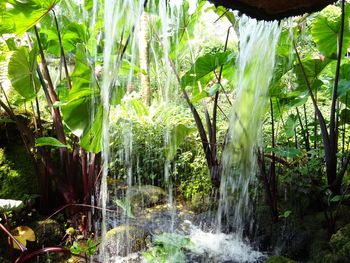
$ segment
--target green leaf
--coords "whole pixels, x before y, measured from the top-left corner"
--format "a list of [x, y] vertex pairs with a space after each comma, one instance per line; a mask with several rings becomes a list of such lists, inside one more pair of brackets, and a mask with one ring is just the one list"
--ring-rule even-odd
[[[340, 31], [341, 19], [341, 8], [333, 5], [329, 5], [319, 13], [319, 14], [313, 22], [311, 32], [312, 37], [318, 48], [322, 54], [329, 58], [336, 58], [337, 52], [337, 44], [338, 36]], [[350, 39], [349, 20], [349, 12], [350, 10], [347, 5], [345, 16], [344, 36], [343, 45], [343, 54], [346, 50]]]
[[205, 91], [203, 91], [196, 94], [196, 95], [192, 97], [191, 102], [194, 103], [195, 103], [206, 97], [208, 97], [209, 94]]
[[270, 148], [266, 149], [266, 152], [273, 152], [277, 155], [281, 156], [282, 157], [293, 158], [298, 157], [302, 155], [302, 151], [300, 149], [296, 149], [291, 147], [280, 147], [278, 148]]
[[350, 61], [347, 59], [342, 58], [345, 63], [341, 65], [340, 70], [340, 79], [344, 79], [350, 81]]
[[175, 156], [178, 148], [184, 140], [187, 135], [192, 131], [192, 128], [190, 128], [182, 124], [180, 124], [172, 128], [170, 135], [170, 143], [166, 146], [165, 153], [167, 160], [172, 160]]
[[74, 241], [71, 247], [69, 248], [71, 253], [75, 254], [79, 254], [82, 253], [82, 249], [78, 242]]
[[344, 195], [336, 195], [329, 201], [334, 202], [339, 202], [343, 200], [349, 200], [350, 198], [350, 194], [346, 194]]
[[286, 218], [288, 218], [292, 212], [293, 211], [287, 210], [283, 213], [283, 217]]
[[58, 0], [8, 0], [5, 3], [5, 10], [1, 10], [0, 17], [0, 34], [9, 33], [15, 33], [21, 35], [28, 30], [41, 21], [41, 19], [60, 1]]
[[290, 138], [294, 136], [294, 131], [297, 124], [297, 120], [298, 120], [297, 116], [293, 114], [290, 114], [287, 119], [286, 123], [285, 124], [285, 131], [287, 138]]
[[83, 135], [80, 140], [80, 144], [86, 151], [97, 153], [101, 151], [102, 131], [103, 123], [102, 125], [103, 115], [103, 110], [101, 106], [102, 105], [98, 105], [98, 110], [94, 117], [92, 124], [87, 130], [85, 130]]
[[95, 79], [92, 75], [93, 72], [89, 63], [85, 49], [82, 44], [78, 44], [77, 47], [75, 68], [71, 76], [72, 84], [73, 88], [69, 91], [67, 102], [61, 105], [61, 109], [64, 122], [72, 132], [74, 134], [80, 138], [80, 145], [88, 151], [96, 153], [100, 152], [101, 148], [102, 129], [103, 111], [101, 103], [99, 90]]
[[139, 99], [134, 98], [136, 99], [130, 99], [130, 104], [131, 104], [138, 117], [141, 118], [145, 116], [149, 116], [149, 112], [147, 106]]
[[[316, 81], [318, 81], [319, 76], [328, 65], [331, 61], [332, 60], [327, 59], [323, 60], [319, 59], [307, 59], [302, 61], [302, 65], [303, 65], [306, 76], [311, 86], [313, 86]], [[294, 66], [294, 71], [297, 77], [298, 82], [299, 86], [298, 90], [306, 90], [306, 84], [305, 79], [301, 70], [301, 68], [299, 64], [298, 64]]]
[[[66, 54], [71, 51], [75, 49], [78, 43], [87, 43], [88, 39], [87, 29], [84, 24], [80, 24], [73, 22], [63, 15], [62, 17], [60, 17], [59, 25], [61, 37], [63, 48]], [[41, 28], [40, 34], [44, 47], [46, 51], [57, 56], [61, 55], [60, 54], [60, 43], [58, 39], [57, 31], [55, 23], [52, 23], [52, 17], [47, 17], [43, 20]]]
[[346, 105], [348, 108], [350, 105], [350, 81], [348, 81], [343, 79], [341, 80], [340, 80], [337, 92], [337, 95], [340, 101]]
[[214, 54], [206, 54], [198, 58], [192, 66], [189, 71], [184, 74], [181, 79], [181, 87], [184, 88], [187, 86], [193, 86], [197, 85], [197, 81], [199, 80], [216, 69], [220, 66], [226, 64], [234, 60], [234, 54], [229, 51], [226, 52], [221, 52]]
[[88, 239], [87, 242], [87, 254], [90, 256], [92, 256], [96, 253], [97, 249], [97, 243], [90, 239]]
[[61, 147], [66, 147], [66, 145], [61, 143], [60, 141], [55, 138], [51, 137], [40, 137], [35, 140], [35, 146], [38, 147], [44, 146]]
[[15, 51], [12, 55], [9, 62], [8, 69], [8, 76], [14, 89], [23, 97], [26, 99], [31, 99], [35, 97], [37, 92], [36, 87], [39, 87], [39, 81], [36, 75], [36, 70], [37, 66], [36, 59], [36, 50], [29, 51], [27, 47], [21, 47]]
[[345, 124], [343, 123], [350, 124], [350, 110], [347, 108], [343, 109], [340, 113], [340, 124]]
[[124, 214], [125, 215], [130, 218], [135, 218], [135, 217], [132, 212], [132, 208], [129, 200], [125, 199], [126, 200], [116, 199], [115, 201], [116, 205], [118, 205], [122, 210], [123, 208]]

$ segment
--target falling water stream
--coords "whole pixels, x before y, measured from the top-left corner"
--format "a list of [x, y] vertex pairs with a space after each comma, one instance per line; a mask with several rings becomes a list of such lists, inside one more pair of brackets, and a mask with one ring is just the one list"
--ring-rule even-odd
[[[203, 230], [189, 221], [183, 222], [189, 226], [185, 234], [189, 235], [194, 247], [192, 253], [207, 256], [199, 262], [256, 262], [263, 257], [262, 253], [254, 250], [244, 238], [244, 230], [249, 222], [250, 213], [249, 204], [249, 187], [253, 182], [256, 168], [254, 150], [259, 140], [259, 132], [266, 105], [268, 87], [273, 74], [276, 46], [279, 38], [280, 28], [277, 22], [259, 22], [244, 16], [239, 19], [239, 53], [237, 61], [237, 86], [235, 90], [234, 101], [230, 115], [230, 122], [222, 158], [223, 170], [221, 181], [219, 206], [216, 221], [216, 229]], [[104, 0], [104, 31], [103, 78], [101, 88], [101, 96], [103, 107], [103, 150], [102, 154], [103, 162], [103, 170], [98, 203], [102, 206], [102, 222], [100, 228], [102, 239], [98, 258], [102, 262], [122, 262], [120, 258], [112, 257], [106, 249], [106, 233], [110, 230], [109, 221], [113, 228], [121, 224], [129, 224], [131, 219], [126, 215], [123, 221], [119, 218], [111, 221], [111, 217], [106, 210], [110, 201], [107, 180], [109, 173], [109, 163], [114, 156], [110, 151], [110, 120], [112, 87], [118, 88], [118, 72], [120, 64], [121, 47], [130, 34], [129, 45], [132, 49], [130, 72], [127, 85], [132, 84], [133, 74], [133, 67], [137, 62], [137, 34], [139, 22], [143, 9], [142, 1], [125, 0], [121, 1], [113, 0]], [[155, 68], [161, 95], [160, 102], [165, 105], [179, 97], [176, 86], [176, 79], [171, 65], [169, 61], [170, 54], [169, 27], [177, 34], [179, 28], [180, 8], [178, 0], [170, 4], [163, 0], [156, 5], [150, 0], [150, 4], [158, 7], [153, 12], [158, 13], [161, 19], [160, 35], [151, 37], [149, 51], [155, 56], [156, 42], [160, 42], [162, 53], [154, 58]], [[133, 139], [131, 124], [125, 126], [123, 160], [126, 170], [126, 185], [128, 190], [136, 184], [134, 178], [138, 171], [139, 167], [131, 162]], [[182, 232], [176, 226], [175, 221], [176, 213], [174, 191], [170, 177], [171, 161], [167, 160], [164, 167], [164, 179], [168, 186], [168, 205], [171, 209], [170, 220], [163, 230], [169, 232]], [[170, 142], [170, 127], [166, 131], [164, 144], [166, 148]], [[234, 229], [234, 233], [227, 234], [227, 225]], [[125, 191], [125, 200], [128, 199], [129, 190]], [[97, 0], [94, 0], [94, 11], [97, 6]], [[164, 73], [164, 80], [158, 77]], [[174, 59], [175, 68], [178, 62]]]
[[231, 109], [229, 126], [222, 158], [222, 173], [220, 191], [220, 202], [218, 212], [218, 231], [222, 230], [222, 226], [223, 216], [227, 217], [226, 221], [234, 227], [237, 235], [243, 238], [243, 232], [245, 225], [249, 220], [249, 186], [253, 181], [256, 170], [256, 157], [254, 151], [259, 141], [259, 134], [268, 98], [267, 94], [275, 63], [275, 51], [281, 30], [277, 21], [273, 22], [257, 21], [244, 16], [239, 19], [239, 53], [237, 61], [237, 86], [235, 92], [235, 96], [233, 105]]

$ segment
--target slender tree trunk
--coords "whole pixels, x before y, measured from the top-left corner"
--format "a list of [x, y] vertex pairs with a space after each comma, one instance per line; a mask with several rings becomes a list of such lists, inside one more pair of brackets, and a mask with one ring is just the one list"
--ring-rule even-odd
[[141, 92], [143, 101], [146, 105], [150, 105], [151, 103], [152, 90], [151, 88], [149, 76], [149, 51], [148, 53], [149, 47], [148, 49], [149, 37], [148, 31], [149, 25], [149, 20], [148, 14], [147, 12], [143, 12], [140, 19], [139, 40], [139, 50], [140, 68], [142, 71], [140, 74], [140, 80]]

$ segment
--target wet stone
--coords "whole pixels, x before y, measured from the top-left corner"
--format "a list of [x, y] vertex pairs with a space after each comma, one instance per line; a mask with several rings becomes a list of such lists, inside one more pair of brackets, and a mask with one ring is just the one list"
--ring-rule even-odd
[[106, 235], [106, 246], [108, 253], [112, 256], [121, 256], [123, 257], [131, 253], [134, 253], [145, 249], [147, 245], [149, 237], [149, 233], [143, 229], [136, 226], [130, 225], [121, 225], [108, 231]]

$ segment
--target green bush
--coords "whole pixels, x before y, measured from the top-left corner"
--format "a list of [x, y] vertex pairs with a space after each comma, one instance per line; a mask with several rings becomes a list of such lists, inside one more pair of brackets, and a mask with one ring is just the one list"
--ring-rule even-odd
[[[165, 108], [159, 105], [154, 105], [149, 108], [144, 105], [139, 101], [134, 99], [129, 106], [126, 102], [120, 111], [114, 115], [119, 117], [111, 122], [112, 139], [111, 140], [111, 152], [110, 175], [115, 177], [118, 183], [126, 182], [127, 173], [128, 168], [132, 168], [132, 184], [139, 184], [154, 185], [166, 188], [167, 184], [164, 173], [166, 162], [169, 166], [169, 177], [172, 184], [177, 186], [177, 195], [187, 200], [191, 200], [194, 196], [197, 199], [207, 195], [211, 186], [210, 177], [202, 148], [195, 128], [188, 109], [180, 106], [172, 105], [167, 105]], [[181, 128], [186, 127], [185, 136], [181, 133], [179, 137], [175, 131], [177, 127]], [[167, 136], [172, 144], [167, 149], [166, 142]], [[167, 161], [167, 153], [173, 151], [170, 161]]]

